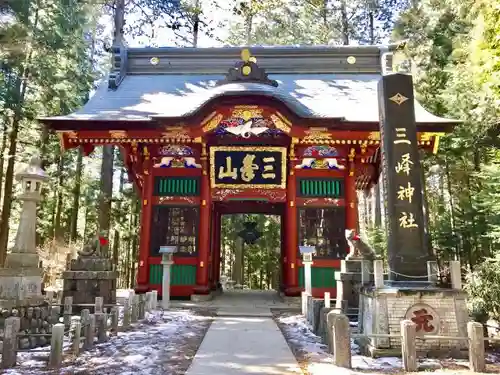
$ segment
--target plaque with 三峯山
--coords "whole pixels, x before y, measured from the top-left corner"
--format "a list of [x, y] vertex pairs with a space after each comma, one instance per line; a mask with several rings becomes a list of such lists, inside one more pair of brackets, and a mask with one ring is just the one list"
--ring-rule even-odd
[[222, 147], [210, 147], [210, 175], [212, 188], [286, 188], [286, 148], [282, 147], [254, 147], [246, 146]]

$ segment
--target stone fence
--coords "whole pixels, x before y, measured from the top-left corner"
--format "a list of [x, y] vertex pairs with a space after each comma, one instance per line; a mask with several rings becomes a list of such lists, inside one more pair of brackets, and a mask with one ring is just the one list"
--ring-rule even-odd
[[[53, 368], [59, 367], [62, 363], [65, 341], [69, 343], [70, 353], [77, 357], [81, 350], [91, 349], [96, 338], [98, 343], [105, 342], [109, 339], [108, 335], [117, 335], [119, 331], [125, 331], [129, 329], [131, 324], [145, 318], [145, 313], [154, 310], [157, 305], [157, 292], [153, 291], [142, 295], [131, 294], [121, 305], [103, 305], [103, 297], [97, 297], [93, 305], [77, 305], [72, 303], [72, 297], [66, 297], [63, 304], [52, 304], [49, 297], [48, 306], [28, 308], [21, 312], [15, 309], [3, 321], [3, 335], [0, 350], [2, 354], [1, 366], [5, 369], [15, 367], [17, 360], [17, 353], [23, 351], [29, 351], [36, 347], [49, 345], [45, 352], [49, 352], [48, 365]], [[83, 308], [80, 315], [73, 315], [73, 307]], [[119, 308], [123, 308], [123, 317], [119, 326]], [[37, 354], [44, 351], [36, 350]], [[94, 310], [90, 314], [90, 308]]]
[[417, 344], [417, 340], [430, 340], [465, 341], [468, 343], [469, 363], [470, 370], [476, 372], [484, 372], [486, 367], [485, 357], [485, 341], [500, 341], [500, 338], [484, 337], [483, 324], [476, 322], [469, 322], [467, 325], [467, 337], [432, 335], [421, 336], [417, 334], [417, 324], [409, 320], [405, 320], [401, 321], [401, 335], [389, 334], [361, 334], [353, 332], [347, 315], [331, 311], [324, 315], [326, 320], [324, 333], [322, 331], [322, 337], [329, 350], [333, 355], [334, 364], [341, 367], [351, 368], [351, 338], [358, 339], [376, 338], [381, 339], [399, 339], [401, 342], [401, 353], [404, 370], [408, 372], [414, 372], [418, 371], [417, 357], [418, 359]]

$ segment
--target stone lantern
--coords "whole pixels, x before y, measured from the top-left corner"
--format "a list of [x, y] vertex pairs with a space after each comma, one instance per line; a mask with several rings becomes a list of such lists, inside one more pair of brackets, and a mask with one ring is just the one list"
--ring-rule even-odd
[[39, 258], [36, 249], [36, 238], [37, 204], [41, 199], [41, 192], [43, 184], [48, 178], [45, 173], [41, 168], [41, 162], [39, 156], [34, 156], [27, 167], [22, 170], [16, 175], [16, 179], [21, 182], [22, 188], [22, 194], [18, 197], [22, 203], [22, 209], [18, 228], [14, 245], [5, 260], [5, 268], [0, 269], [0, 299], [15, 300], [21, 301], [25, 299], [31, 300], [41, 298], [42, 269], [39, 266]]

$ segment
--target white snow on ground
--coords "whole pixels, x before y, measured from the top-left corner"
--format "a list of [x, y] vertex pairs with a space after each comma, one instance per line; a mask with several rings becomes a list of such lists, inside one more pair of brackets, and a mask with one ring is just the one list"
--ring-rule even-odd
[[[285, 329], [293, 344], [297, 348], [307, 356], [309, 364], [308, 369], [310, 375], [367, 375], [371, 374], [367, 370], [374, 371], [372, 374], [376, 374], [377, 371], [392, 370], [402, 370], [402, 363], [401, 358], [392, 357], [376, 358], [367, 357], [359, 354], [359, 346], [352, 341], [351, 343], [352, 359], [352, 370], [337, 367], [333, 363], [333, 356], [328, 353], [326, 345], [321, 342], [321, 338], [314, 334], [310, 326], [302, 315], [293, 315], [279, 318], [279, 322], [285, 325]], [[427, 369], [438, 369], [442, 367], [439, 360], [435, 359], [423, 359], [419, 361], [419, 365]], [[465, 369], [469, 367], [467, 360], [453, 360], [453, 363]], [[493, 361], [493, 357], [488, 359]]]
[[145, 321], [137, 324], [127, 332], [121, 332], [116, 336], [111, 337], [108, 342], [101, 344], [96, 344], [92, 350], [83, 352], [77, 358], [65, 360], [62, 368], [58, 371], [49, 371], [45, 369], [48, 357], [48, 353], [41, 355], [36, 350], [28, 352], [18, 353], [18, 368], [6, 370], [3, 374], [16, 375], [55, 374], [99, 374], [142, 375], [171, 374], [176, 369], [171, 366], [165, 366], [166, 359], [184, 359], [182, 345], [186, 340], [202, 333], [208, 322], [209, 318], [195, 315], [192, 311], [183, 310], [165, 312], [157, 311], [147, 314]]

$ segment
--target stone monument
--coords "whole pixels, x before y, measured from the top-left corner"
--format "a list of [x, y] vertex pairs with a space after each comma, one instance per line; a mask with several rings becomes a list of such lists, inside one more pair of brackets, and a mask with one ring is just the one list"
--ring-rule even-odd
[[[458, 262], [450, 262], [452, 288], [448, 289], [438, 287], [435, 281], [437, 268], [425, 241], [425, 232], [423, 206], [422, 185], [415, 118], [413, 81], [411, 75], [399, 74], [382, 76], [378, 89], [380, 118], [380, 129], [382, 144], [382, 163], [387, 204], [388, 258], [389, 273], [388, 280], [384, 281], [382, 261], [375, 261], [374, 284], [365, 285], [360, 288], [359, 333], [372, 334], [387, 334], [400, 335], [400, 320], [410, 319], [416, 324], [419, 337], [416, 342], [417, 350], [426, 354], [433, 353], [467, 350], [467, 340], [451, 340], [423, 339], [427, 335], [436, 335], [462, 337], [467, 336], [466, 326], [468, 318], [465, 294], [461, 289], [460, 274], [460, 266]], [[401, 349], [400, 338], [367, 338], [359, 342], [362, 348], [374, 356], [383, 355], [400, 355]]]
[[112, 262], [102, 251], [103, 247], [108, 243], [106, 233], [102, 232], [94, 238], [78, 252], [77, 258], [70, 260], [69, 269], [63, 272], [63, 298], [69, 296], [73, 297], [73, 304], [95, 304], [95, 297], [103, 297], [103, 304], [116, 304], [116, 286], [117, 272], [113, 270]]
[[43, 271], [39, 266], [39, 257], [36, 250], [36, 222], [37, 218], [36, 207], [41, 198], [42, 183], [48, 179], [41, 167], [41, 162], [38, 156], [34, 156], [27, 167], [16, 175], [16, 179], [21, 182], [23, 191], [19, 198], [22, 202], [22, 209], [14, 246], [6, 257], [4, 268], [0, 268], [0, 306], [7, 308], [41, 304], [43, 300], [41, 289]]

